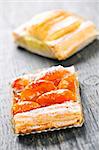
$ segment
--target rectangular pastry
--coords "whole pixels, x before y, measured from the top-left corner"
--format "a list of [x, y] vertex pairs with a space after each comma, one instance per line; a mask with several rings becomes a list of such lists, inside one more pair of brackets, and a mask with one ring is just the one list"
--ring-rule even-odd
[[54, 130], [68, 127], [72, 127], [82, 126], [84, 120], [83, 118], [82, 107], [79, 92], [79, 86], [77, 74], [73, 66], [65, 68], [61, 66], [53, 66], [53, 67], [42, 70], [34, 74], [25, 75], [20, 77], [13, 81], [12, 85], [13, 99], [13, 104], [12, 109], [13, 119], [12, 119], [14, 130], [16, 134], [27, 134], [35, 132], [40, 132], [50, 130]]
[[48, 11], [40, 14], [33, 17], [30, 21], [16, 29], [13, 33], [13, 35], [14, 39], [18, 46], [20, 46], [34, 53], [51, 58], [61, 60], [63, 60], [69, 57], [80, 50], [87, 45], [93, 41], [97, 36], [97, 32], [96, 27], [92, 21], [86, 20], [79, 16], [73, 13], [67, 11], [61, 10], [55, 10], [51, 11]]

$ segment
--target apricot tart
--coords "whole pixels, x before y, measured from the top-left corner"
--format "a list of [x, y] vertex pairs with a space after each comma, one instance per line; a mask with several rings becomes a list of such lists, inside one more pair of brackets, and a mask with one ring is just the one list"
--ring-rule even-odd
[[44, 69], [37, 73], [22, 76], [13, 81], [12, 85], [13, 101], [12, 111], [13, 115], [13, 124], [15, 133], [20, 134], [26, 134], [34, 132], [38, 132], [57, 129], [69, 127], [74, 126], [81, 126], [83, 123], [83, 116], [82, 109], [79, 92], [79, 87], [77, 75], [73, 66], [65, 68], [61, 66], [55, 66], [50, 68]]
[[13, 33], [13, 35], [14, 39], [18, 46], [20, 46], [34, 53], [51, 58], [57, 59], [59, 60], [63, 60], [69, 57], [90, 43], [97, 37], [97, 32], [96, 27], [94, 23], [88, 20], [83, 19], [83, 18], [78, 15], [67, 11], [61, 10], [51, 10], [53, 11], [48, 11], [35, 16], [29, 21], [25, 24], [16, 29]]

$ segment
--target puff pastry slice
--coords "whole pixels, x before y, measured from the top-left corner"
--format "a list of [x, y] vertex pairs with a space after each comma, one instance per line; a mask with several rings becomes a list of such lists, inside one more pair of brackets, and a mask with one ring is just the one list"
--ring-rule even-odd
[[16, 79], [12, 82], [12, 91], [13, 95], [12, 100], [13, 101], [12, 110], [13, 117], [12, 119], [14, 130], [16, 134], [26, 134], [39, 132], [46, 131], [58, 130], [62, 128], [73, 127], [82, 126], [84, 119], [83, 115], [81, 102], [79, 92], [79, 86], [77, 74], [73, 66], [65, 68], [61, 66], [53, 66], [55, 67], [48, 68], [41, 71], [35, 74], [33, 74], [22, 76]]
[[16, 29], [13, 33], [13, 35], [14, 39], [18, 46], [20, 46], [34, 53], [51, 58], [61, 60], [63, 60], [69, 57], [80, 50], [87, 45], [97, 38], [97, 32], [96, 27], [94, 23], [88, 20], [86, 20], [81, 17], [80, 16], [70, 12], [62, 10], [51, 10], [53, 11], [48, 11], [35, 16], [29, 21], [25, 24]]

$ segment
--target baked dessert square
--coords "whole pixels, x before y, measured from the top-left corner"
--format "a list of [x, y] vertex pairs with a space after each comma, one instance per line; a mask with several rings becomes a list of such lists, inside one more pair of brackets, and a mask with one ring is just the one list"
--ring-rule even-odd
[[12, 95], [13, 93], [12, 100], [13, 103], [12, 108], [12, 112], [13, 116], [12, 121], [14, 129], [15, 134], [26, 134], [39, 132], [46, 131], [50, 130], [50, 131], [59, 129], [63, 128], [72, 127], [82, 126], [84, 119], [83, 115], [81, 102], [79, 92], [79, 84], [77, 74], [73, 66], [65, 68], [61, 66], [54, 66], [49, 68], [40, 71], [34, 74], [30, 74], [22, 76], [16, 79], [12, 82]]
[[35, 16], [29, 21], [25, 24], [16, 29], [13, 33], [13, 36], [15, 41], [17, 45], [22, 47], [34, 53], [51, 58], [60, 60], [64, 60], [80, 50], [87, 45], [97, 38], [97, 32], [96, 27], [94, 23], [88, 20], [83, 19], [83, 18], [78, 15], [71, 12], [66, 11], [62, 10], [51, 10], [53, 11], [48, 11]]

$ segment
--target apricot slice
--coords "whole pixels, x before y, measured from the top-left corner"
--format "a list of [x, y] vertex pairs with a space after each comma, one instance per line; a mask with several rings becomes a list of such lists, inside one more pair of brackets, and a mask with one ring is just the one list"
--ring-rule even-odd
[[15, 114], [24, 112], [38, 108], [42, 107], [38, 104], [39, 103], [28, 101], [22, 101], [24, 102], [19, 102], [13, 105], [13, 112], [14, 116]]
[[77, 81], [76, 76], [75, 74], [69, 74], [65, 76], [64, 76], [62, 80], [60, 82], [58, 86], [58, 89], [68, 89], [74, 92], [76, 92], [76, 85]]
[[52, 67], [52, 69], [50, 69], [46, 72], [44, 72], [46, 73], [42, 75], [44, 76], [39, 77], [38, 80], [46, 80], [51, 81], [57, 86], [58, 85], [60, 81], [63, 76], [70, 73], [69, 71], [60, 66], [58, 67]]
[[21, 100], [31, 100], [35, 101], [36, 98], [42, 94], [52, 90], [55, 90], [56, 88], [54, 84], [50, 81], [42, 80], [38, 80], [40, 81], [36, 81], [29, 84], [21, 93]]
[[57, 104], [64, 103], [66, 101], [74, 100], [75, 102], [76, 98], [72, 91], [71, 91], [67, 89], [58, 89], [60, 90], [56, 90], [49, 92], [48, 92], [44, 94], [43, 94], [39, 97], [38, 98], [36, 101], [38, 103], [42, 106], [48, 106], [53, 104]]
[[18, 92], [22, 90], [23, 89], [25, 89], [23, 88], [29, 84], [29, 80], [27, 79], [21, 78], [16, 79], [13, 83], [12, 86], [12, 87], [14, 90], [14, 91]]

